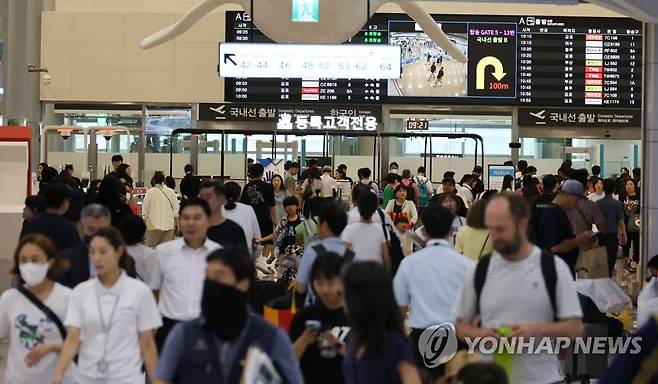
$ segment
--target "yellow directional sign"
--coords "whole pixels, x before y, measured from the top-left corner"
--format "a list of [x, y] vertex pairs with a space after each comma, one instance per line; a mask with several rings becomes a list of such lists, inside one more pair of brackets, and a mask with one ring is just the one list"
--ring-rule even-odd
[[495, 71], [491, 74], [500, 82], [506, 75], [504, 71], [504, 67], [501, 61], [497, 58], [493, 56], [486, 56], [481, 59], [477, 64], [476, 77], [476, 89], [481, 90], [485, 90], [485, 80], [486, 76], [485, 71], [488, 66], [493, 66]]

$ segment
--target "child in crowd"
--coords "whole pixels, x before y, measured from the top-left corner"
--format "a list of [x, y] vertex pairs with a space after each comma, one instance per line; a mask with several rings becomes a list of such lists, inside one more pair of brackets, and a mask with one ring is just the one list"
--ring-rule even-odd
[[413, 253], [413, 231], [409, 230], [409, 222], [408, 218], [404, 215], [398, 215], [394, 223], [400, 235], [400, 239], [404, 256], [407, 256]]
[[414, 248], [419, 249], [424, 247], [424, 241], [413, 231], [408, 219], [407, 216], [401, 215], [396, 218], [394, 223], [399, 234], [400, 239], [404, 255], [407, 256], [414, 252]]

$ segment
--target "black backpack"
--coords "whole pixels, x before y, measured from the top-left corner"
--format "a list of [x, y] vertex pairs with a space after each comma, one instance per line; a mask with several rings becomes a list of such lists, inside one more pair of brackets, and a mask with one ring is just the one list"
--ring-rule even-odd
[[381, 219], [384, 235], [388, 245], [391, 262], [391, 272], [394, 277], [399, 267], [401, 262], [404, 258], [404, 255], [401, 242], [395, 231], [391, 225], [386, 223], [385, 218], [385, 213], [380, 209], [376, 209]]
[[[541, 270], [549, 297], [555, 320], [557, 320], [556, 292], [557, 280], [557, 274], [555, 260], [555, 255], [545, 250], [541, 250]], [[485, 282], [491, 258], [491, 254], [487, 254], [478, 260], [474, 276], [474, 282], [476, 297], [476, 315], [481, 313], [480, 301], [482, 292]]]
[[[344, 260], [348, 263], [350, 263], [354, 260], [355, 254], [352, 250], [346, 248], [346, 249], [342, 256]], [[328, 252], [325, 246], [320, 243], [319, 243], [315, 245], [311, 248], [316, 252], [316, 258], [322, 254]]]
[[412, 179], [408, 186], [406, 186], [407, 193], [407, 197], [406, 200], [414, 202], [416, 201], [416, 189], [414, 188], [414, 184], [415, 184], [413, 180]]

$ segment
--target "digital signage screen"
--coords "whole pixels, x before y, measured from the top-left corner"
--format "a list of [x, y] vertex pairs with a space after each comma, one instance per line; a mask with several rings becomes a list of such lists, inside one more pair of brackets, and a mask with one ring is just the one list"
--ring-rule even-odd
[[[622, 108], [640, 108], [642, 91], [642, 23], [626, 18], [600, 18], [531, 16], [431, 15], [453, 45], [467, 57], [467, 62], [460, 62], [434, 43], [413, 20], [404, 14], [376, 14], [347, 44], [392, 44], [400, 47], [402, 72], [399, 80], [365, 79], [286, 78], [266, 79], [240, 78], [226, 79], [226, 101], [278, 102], [387, 103], [508, 105], [513, 106], [596, 107], [613, 105]], [[227, 12], [226, 42], [271, 42], [251, 22], [248, 15], [243, 12]]]

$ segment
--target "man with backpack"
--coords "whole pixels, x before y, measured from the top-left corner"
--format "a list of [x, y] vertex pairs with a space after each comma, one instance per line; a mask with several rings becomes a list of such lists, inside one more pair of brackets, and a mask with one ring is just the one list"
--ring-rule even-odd
[[423, 165], [417, 169], [417, 175], [414, 180], [416, 185], [418, 189], [418, 205], [417, 205], [419, 213], [422, 215], [423, 210], [427, 207], [430, 199], [434, 193], [434, 189], [430, 180], [426, 176], [426, 169]]
[[302, 294], [308, 293], [306, 296], [306, 305], [314, 303], [315, 296], [312, 290], [308, 289], [311, 283], [310, 278], [310, 274], [313, 263], [319, 254], [326, 252], [335, 252], [350, 261], [354, 259], [354, 253], [346, 248], [340, 236], [347, 224], [347, 215], [338, 202], [325, 202], [320, 209], [318, 215], [318, 226], [317, 226], [319, 241], [309, 245], [303, 253], [296, 277], [296, 289], [297, 293]]
[[495, 252], [480, 259], [475, 269], [467, 273], [453, 311], [457, 321], [456, 329], [458, 338], [492, 337], [498, 340], [504, 333], [507, 337], [518, 338], [516, 342], [528, 343], [532, 336], [536, 339], [533, 349], [538, 349], [537, 353], [512, 354], [510, 384], [533, 383], [542, 384], [561, 382], [564, 378], [559, 369], [557, 355], [537, 347], [543, 337], [568, 337], [572, 339], [582, 334], [582, 312], [574, 282], [566, 263], [549, 252], [543, 251], [528, 241], [527, 234], [529, 218], [529, 209], [525, 200], [520, 196], [512, 194], [501, 194], [491, 199], [487, 207], [485, 217]]
[[376, 182], [372, 181], [371, 178], [371, 171], [370, 169], [366, 167], [367, 168], [362, 168], [358, 170], [358, 175], [361, 183], [368, 186], [375, 195], [379, 197], [379, 187]]

